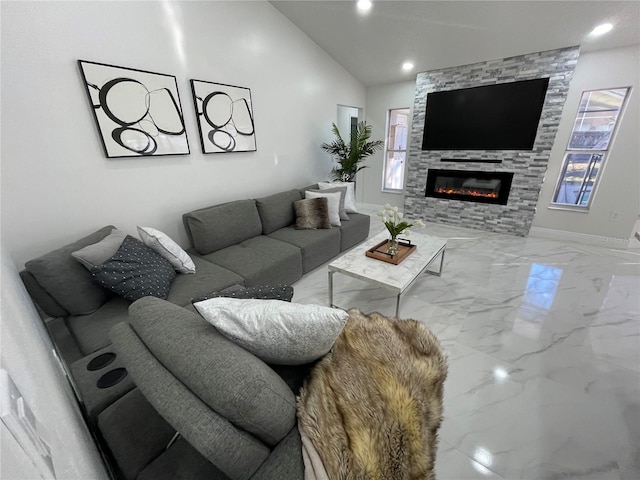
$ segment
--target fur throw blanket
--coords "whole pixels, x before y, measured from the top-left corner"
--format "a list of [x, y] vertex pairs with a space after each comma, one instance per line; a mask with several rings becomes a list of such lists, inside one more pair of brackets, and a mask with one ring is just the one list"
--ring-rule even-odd
[[388, 318], [377, 313], [366, 315], [352, 308], [345, 327], [330, 353], [314, 367], [299, 395], [297, 405], [300, 430], [311, 442], [322, 462], [329, 480], [433, 480], [438, 430], [441, 422], [443, 389], [447, 373], [447, 363], [438, 340], [426, 327], [414, 320], [400, 320]]

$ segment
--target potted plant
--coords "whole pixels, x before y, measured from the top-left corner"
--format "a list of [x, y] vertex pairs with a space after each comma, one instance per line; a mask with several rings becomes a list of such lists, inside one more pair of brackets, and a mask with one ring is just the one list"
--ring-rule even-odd
[[349, 144], [346, 143], [340, 133], [335, 123], [332, 124], [332, 131], [336, 138], [330, 143], [322, 143], [321, 148], [333, 156], [337, 163], [331, 171], [330, 176], [333, 181], [353, 182], [357, 172], [368, 167], [361, 164], [365, 159], [383, 147], [384, 143], [382, 140], [369, 141], [373, 130], [371, 126], [362, 121], [357, 124], [357, 128], [352, 130]]

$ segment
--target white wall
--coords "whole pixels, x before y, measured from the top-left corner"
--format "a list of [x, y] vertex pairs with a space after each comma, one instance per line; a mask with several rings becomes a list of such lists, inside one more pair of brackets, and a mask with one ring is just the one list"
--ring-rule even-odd
[[[415, 79], [404, 82], [367, 88], [366, 99], [366, 120], [373, 128], [373, 134], [372, 139], [386, 141], [387, 116], [390, 109], [406, 108], [410, 109], [409, 119], [413, 118], [413, 109], [415, 90]], [[359, 185], [364, 185], [362, 202], [379, 205], [390, 204], [402, 208], [404, 204], [404, 193], [391, 193], [382, 191], [384, 162], [384, 149], [369, 158], [365, 163], [369, 168], [362, 171], [359, 177]], [[405, 164], [405, 178], [408, 171], [408, 164]], [[409, 123], [409, 133], [411, 130], [411, 123]], [[409, 158], [407, 153], [407, 163]]]
[[[255, 197], [305, 185], [327, 177], [332, 161], [318, 146], [331, 139], [330, 124], [335, 121], [337, 104], [364, 106], [366, 89], [267, 2], [93, 2], [1, 2], [1, 163], [2, 278], [1, 365], [10, 374], [41, 423], [51, 446], [58, 479], [108, 478], [73, 402], [69, 387], [52, 358], [50, 340], [16, 272], [26, 261], [110, 223], [135, 236], [137, 224], [159, 228], [186, 246], [181, 214], [192, 209], [235, 199]], [[81, 59], [176, 75], [191, 151], [191, 155], [148, 158], [106, 159], [104, 155], [76, 60]], [[251, 88], [258, 152], [202, 155], [189, 84], [191, 78], [242, 86]], [[2, 478], [33, 478], [33, 468], [2, 427]]]
[[[159, 2], [1, 2], [2, 74], [2, 228], [5, 247], [19, 268], [26, 261], [110, 223], [135, 236], [137, 224], [160, 228], [184, 246], [187, 242], [180, 215], [192, 209], [231, 200], [264, 195], [325, 179], [332, 165], [329, 157], [318, 146], [331, 139], [330, 124], [335, 121], [337, 104], [364, 107], [365, 88], [267, 2], [184, 2], [171, 0]], [[176, 75], [191, 153], [185, 156], [108, 159], [104, 156], [77, 64], [80, 59]], [[251, 88], [258, 152], [202, 155], [189, 82], [191, 78]]]
[[[640, 131], [639, 117], [640, 57], [640, 46], [635, 46], [581, 54], [573, 77], [540, 195], [534, 220], [532, 233], [539, 234], [541, 229], [570, 232], [578, 235], [563, 237], [588, 240], [589, 236], [604, 237], [613, 247], [617, 242], [621, 247], [629, 237], [640, 212], [640, 143], [638, 135]], [[582, 92], [588, 90], [613, 88], [632, 86], [625, 113], [619, 120], [618, 129], [608, 156], [590, 209], [587, 213], [553, 209], [549, 208], [557, 180], [561, 170], [564, 153], [570, 136]]]
[[[18, 275], [17, 269], [3, 251], [1, 269], [2, 289], [1, 294], [0, 339], [0, 367], [8, 372], [40, 424], [39, 433], [50, 446], [56, 477], [60, 479], [105, 479], [109, 478], [81, 416], [69, 385], [52, 353], [53, 347], [45, 329]], [[1, 479], [37, 479], [32, 461], [2, 425], [1, 432]]]

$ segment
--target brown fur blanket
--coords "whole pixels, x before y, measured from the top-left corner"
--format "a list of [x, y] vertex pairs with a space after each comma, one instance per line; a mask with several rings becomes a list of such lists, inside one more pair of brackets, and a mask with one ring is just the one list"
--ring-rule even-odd
[[376, 313], [366, 315], [352, 308], [345, 327], [330, 353], [314, 367], [298, 398], [299, 428], [311, 441], [321, 459], [329, 480], [433, 480], [438, 430], [441, 422], [443, 389], [447, 373], [446, 359], [436, 337], [418, 321], [391, 319]]

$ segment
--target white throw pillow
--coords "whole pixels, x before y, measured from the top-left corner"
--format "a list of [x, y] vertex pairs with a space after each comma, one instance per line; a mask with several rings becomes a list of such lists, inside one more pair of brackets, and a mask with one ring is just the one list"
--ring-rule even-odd
[[323, 192], [305, 191], [305, 199], [314, 198], [327, 197], [329, 218], [331, 225], [336, 226], [341, 226], [340, 211], [341, 192]]
[[306, 305], [286, 302], [278, 300], [240, 299], [223, 297], [205, 300], [193, 304], [206, 321], [212, 324], [219, 332], [269, 364], [298, 365], [308, 363], [321, 357], [329, 352], [347, 321], [348, 313], [339, 309], [315, 305]]
[[164, 233], [155, 229], [148, 227], [137, 227], [141, 241], [171, 263], [175, 270], [181, 273], [196, 273], [195, 264], [188, 254], [174, 241]]
[[347, 191], [345, 197], [344, 208], [347, 213], [357, 213], [355, 195], [355, 190], [353, 182], [319, 182], [318, 185], [320, 190], [330, 189], [336, 187], [347, 187]]

